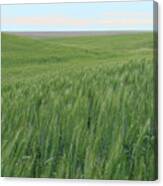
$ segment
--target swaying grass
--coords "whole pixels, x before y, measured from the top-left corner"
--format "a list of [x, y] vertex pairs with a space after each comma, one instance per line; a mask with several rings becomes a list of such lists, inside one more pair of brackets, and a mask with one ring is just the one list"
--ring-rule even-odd
[[154, 102], [153, 47], [153, 40], [151, 32], [142, 34], [108, 36], [98, 36], [65, 38], [35, 39], [2, 34], [2, 176], [37, 177], [68, 178], [113, 179], [126, 179], [153, 180], [157, 178], [155, 145], [156, 141], [155, 111]]

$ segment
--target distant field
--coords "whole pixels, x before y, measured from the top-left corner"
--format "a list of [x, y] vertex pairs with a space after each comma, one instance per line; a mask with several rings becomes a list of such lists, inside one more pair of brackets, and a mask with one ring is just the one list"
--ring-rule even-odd
[[[87, 36], [100, 36], [117, 35], [123, 35], [142, 33], [142, 31], [141, 32], [139, 31], [75, 31], [63, 32], [65, 31], [61, 32], [38, 32], [34, 31], [36, 32], [10, 32], [10, 34], [20, 36], [21, 36], [40, 37], [38, 38], [43, 37], [66, 37]], [[144, 31], [143, 33], [149, 33], [149, 31]]]
[[155, 153], [156, 133], [154, 109], [154, 76], [153, 71], [154, 67], [153, 60], [153, 33], [146, 33], [78, 36], [74, 37], [48, 37], [43, 39], [26, 37], [3, 33], [2, 38], [2, 154], [2, 176], [39, 177], [66, 178], [123, 179], [155, 180], [156, 176], [156, 158]]

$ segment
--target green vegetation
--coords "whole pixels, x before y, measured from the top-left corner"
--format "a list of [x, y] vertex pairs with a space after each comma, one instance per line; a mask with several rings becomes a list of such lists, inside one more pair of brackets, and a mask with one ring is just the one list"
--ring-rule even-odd
[[57, 38], [35, 38], [15, 36], [7, 34], [2, 34], [2, 176], [39, 177], [72, 178], [113, 179], [127, 179], [154, 180], [156, 177], [156, 166], [155, 145], [156, 141], [155, 128], [154, 101], [153, 48], [153, 37], [152, 33], [138, 33], [138, 34], [98, 36], [88, 36]]

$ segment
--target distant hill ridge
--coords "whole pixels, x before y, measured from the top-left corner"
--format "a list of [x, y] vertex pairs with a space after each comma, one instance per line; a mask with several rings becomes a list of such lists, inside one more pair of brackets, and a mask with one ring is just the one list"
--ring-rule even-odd
[[12, 31], [10, 32], [8, 31], [3, 33], [8, 33], [16, 35], [24, 36], [39, 37], [66, 37], [79, 36], [83, 36], [100, 35], [114, 35], [129, 34], [133, 34], [149, 32], [150, 31], [53, 31], [55, 32], [51, 31], [32, 31], [34, 32], [28, 31], [30, 32], [26, 31], [21, 32], [23, 31], [18, 32], [20, 31]]

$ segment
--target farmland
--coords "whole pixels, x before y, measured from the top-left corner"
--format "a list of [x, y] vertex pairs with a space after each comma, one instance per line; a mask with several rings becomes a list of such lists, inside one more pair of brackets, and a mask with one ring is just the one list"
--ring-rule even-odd
[[156, 177], [156, 155], [155, 150], [156, 136], [154, 94], [154, 90], [155, 84], [153, 71], [154, 67], [153, 60], [153, 33], [140, 33], [120, 35], [110, 35], [40, 38], [34, 38], [2, 33], [2, 130], [2, 176], [39, 177], [62, 178], [107, 179], [125, 179], [154, 180]]

